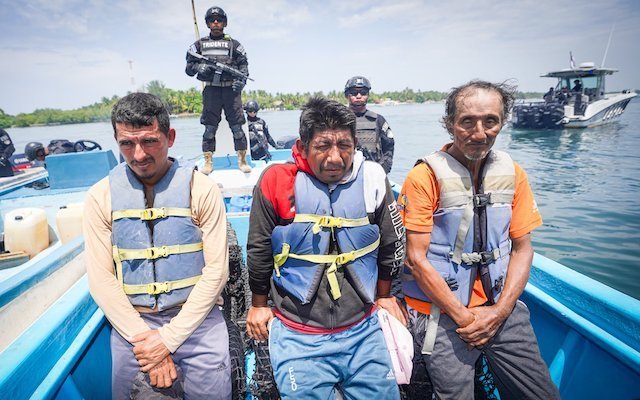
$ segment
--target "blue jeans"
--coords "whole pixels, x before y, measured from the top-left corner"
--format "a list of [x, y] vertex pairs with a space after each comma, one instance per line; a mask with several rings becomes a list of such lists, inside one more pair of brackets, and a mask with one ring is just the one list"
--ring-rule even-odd
[[336, 390], [340, 391], [346, 399], [383, 399], [388, 400], [399, 399], [399, 392], [392, 366], [391, 361], [377, 317], [374, 313], [356, 325], [342, 332], [331, 334], [307, 334], [294, 331], [288, 328], [277, 318], [273, 320], [269, 336], [270, 355], [276, 383], [283, 399], [334, 399]]

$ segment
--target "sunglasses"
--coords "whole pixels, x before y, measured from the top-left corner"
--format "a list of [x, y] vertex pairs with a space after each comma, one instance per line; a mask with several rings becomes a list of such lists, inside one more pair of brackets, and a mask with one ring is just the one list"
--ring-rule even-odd
[[354, 97], [358, 95], [359, 94], [362, 96], [368, 96], [369, 94], [369, 90], [367, 89], [350, 89], [348, 92], [349, 95]]
[[223, 17], [213, 16], [209, 18], [207, 22], [211, 23], [213, 22], [217, 22], [226, 23], [227, 19]]

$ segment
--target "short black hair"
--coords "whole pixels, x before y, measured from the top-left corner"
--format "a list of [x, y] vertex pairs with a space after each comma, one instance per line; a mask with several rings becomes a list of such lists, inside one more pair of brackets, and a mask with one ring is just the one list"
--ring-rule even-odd
[[129, 124], [137, 128], [153, 125], [154, 119], [158, 120], [159, 129], [163, 134], [167, 135], [170, 128], [170, 120], [168, 111], [161, 99], [154, 95], [147, 93], [135, 92], [137, 93], [131, 93], [119, 100], [113, 107], [111, 117], [112, 126], [114, 130], [114, 136], [116, 133], [116, 123]]
[[447, 97], [445, 105], [445, 113], [441, 121], [446, 130], [451, 133], [451, 128], [455, 119], [457, 111], [458, 101], [466, 95], [469, 91], [482, 89], [495, 92], [499, 94], [502, 102], [502, 120], [506, 119], [515, 101], [515, 97], [517, 86], [510, 84], [506, 81], [501, 83], [493, 83], [481, 80], [473, 80], [458, 87], [454, 87]]
[[356, 118], [354, 113], [346, 106], [336, 101], [320, 96], [315, 96], [310, 98], [302, 108], [300, 119], [299, 135], [301, 140], [307, 147], [316, 132], [328, 130], [349, 129], [355, 144], [356, 134]]

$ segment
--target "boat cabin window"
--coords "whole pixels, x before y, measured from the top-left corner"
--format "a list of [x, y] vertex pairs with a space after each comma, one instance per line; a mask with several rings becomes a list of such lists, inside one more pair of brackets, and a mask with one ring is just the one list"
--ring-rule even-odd
[[574, 82], [576, 79], [580, 79], [582, 86], [582, 93], [589, 96], [590, 99], [600, 98], [604, 93], [603, 81], [602, 76], [587, 76], [589, 77], [576, 78], [578, 77], [565, 78], [559, 79], [559, 83], [558, 85], [560, 89], [565, 88], [570, 91], [571, 91], [574, 86]]

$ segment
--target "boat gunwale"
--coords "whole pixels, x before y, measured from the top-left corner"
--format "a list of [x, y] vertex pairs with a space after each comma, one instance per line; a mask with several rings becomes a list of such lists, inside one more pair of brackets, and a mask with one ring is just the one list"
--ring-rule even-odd
[[41, 282], [53, 273], [63, 267], [84, 250], [84, 238], [80, 236], [53, 250], [44, 258], [39, 259], [23, 271], [8, 278], [4, 281], [0, 282], [0, 309], [5, 306], [37, 284]]

